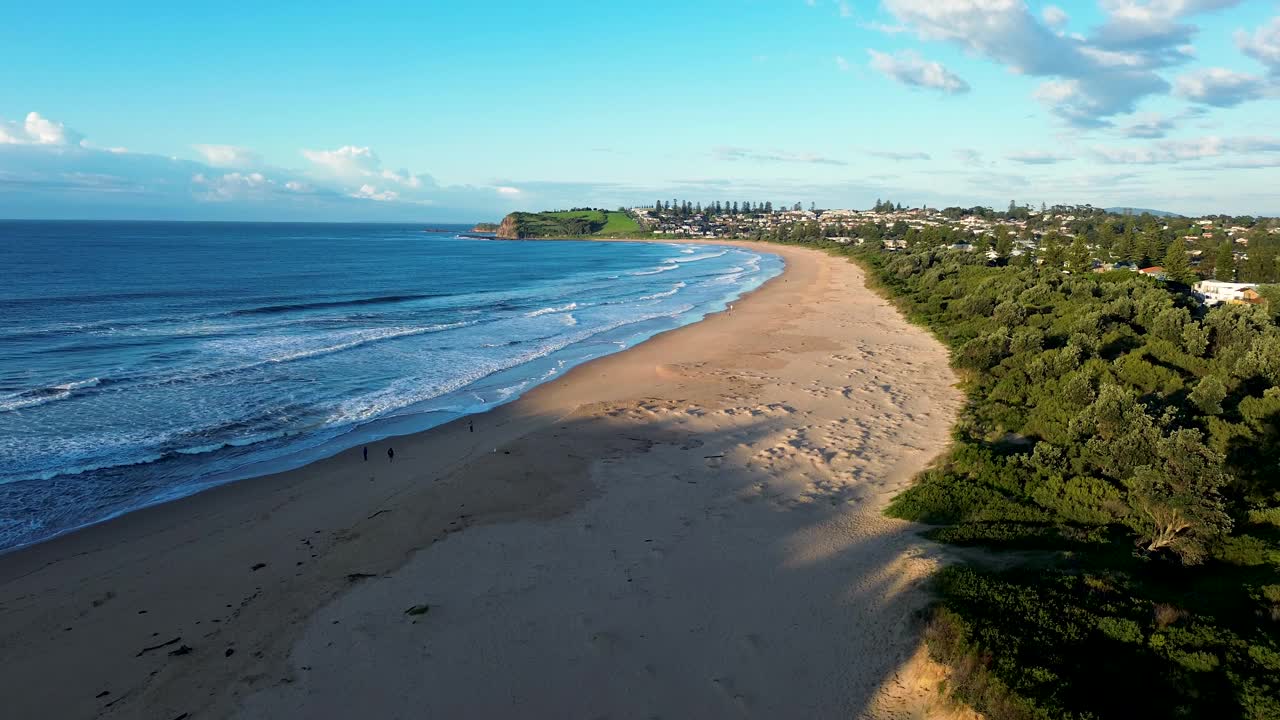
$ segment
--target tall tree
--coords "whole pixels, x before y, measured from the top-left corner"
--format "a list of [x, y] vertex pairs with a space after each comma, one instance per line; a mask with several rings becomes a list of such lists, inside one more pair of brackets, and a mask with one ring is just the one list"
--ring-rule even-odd
[[1228, 282], [1234, 282], [1236, 275], [1235, 262], [1233, 244], [1232, 240], [1225, 240], [1218, 248], [1216, 253], [1214, 269], [1214, 278], [1219, 281]]
[[1174, 282], [1185, 284], [1190, 284], [1194, 282], [1196, 277], [1190, 266], [1186, 251], [1180, 241], [1170, 245], [1163, 260], [1163, 267], [1166, 278]]
[[1280, 258], [1277, 246], [1280, 242], [1278, 238], [1272, 235], [1265, 229], [1260, 226], [1250, 233], [1248, 245], [1248, 258], [1242, 269], [1242, 280], [1248, 282], [1269, 283], [1277, 281], [1277, 262]]
[[1006, 226], [1001, 225], [996, 228], [994, 245], [994, 249], [999, 260], [1004, 261], [1008, 261], [1012, 253], [1013, 247], [1013, 242], [1012, 235]]
[[1041, 239], [1038, 254], [1044, 268], [1053, 272], [1060, 272], [1066, 259], [1061, 237], [1056, 231], [1051, 231]]
[[1089, 248], [1083, 235], [1077, 235], [1072, 242], [1068, 252], [1068, 266], [1070, 271], [1074, 274], [1082, 274], [1088, 272], [1092, 267], [1092, 258]]
[[1111, 256], [1114, 261], [1119, 262], [1132, 262], [1134, 258], [1134, 249], [1130, 233], [1123, 233], [1114, 239], [1111, 250]]

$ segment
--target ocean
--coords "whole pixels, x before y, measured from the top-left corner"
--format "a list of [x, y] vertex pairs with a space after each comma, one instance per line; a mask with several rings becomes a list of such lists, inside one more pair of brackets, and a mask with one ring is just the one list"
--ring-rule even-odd
[[487, 240], [463, 237], [464, 227], [365, 224], [188, 223], [0, 221], [0, 552], [222, 483], [291, 468], [378, 438], [417, 431], [500, 405], [588, 360], [616, 352], [666, 330], [696, 322], [782, 271], [782, 259], [765, 252], [708, 245]]

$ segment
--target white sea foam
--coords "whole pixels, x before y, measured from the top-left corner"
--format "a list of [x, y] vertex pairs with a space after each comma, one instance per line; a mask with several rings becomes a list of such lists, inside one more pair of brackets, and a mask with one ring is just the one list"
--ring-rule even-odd
[[640, 276], [653, 275], [669, 271], [678, 269], [679, 265], [673, 263], [660, 266], [650, 270], [627, 273], [632, 276]]
[[0, 397], [0, 412], [8, 412], [37, 406], [52, 402], [69, 398], [72, 394], [69, 392], [62, 392], [54, 394], [44, 395], [37, 397], [28, 397], [12, 396]]
[[394, 328], [369, 332], [355, 333], [356, 337], [350, 340], [323, 347], [308, 349], [269, 358], [265, 362], [272, 363], [281, 363], [330, 354], [373, 343], [406, 337], [431, 333], [462, 327], [469, 323], [458, 323], [420, 327]]
[[644, 296], [637, 298], [638, 301], [645, 301], [658, 299], [672, 296], [678, 293], [682, 288], [686, 287], [686, 283], [682, 282], [677, 282], [672, 288], [666, 291]]
[[526, 313], [524, 317], [537, 317], [548, 314], [566, 312], [577, 309], [581, 306], [576, 302], [572, 302], [568, 304], [560, 307], [549, 307]]
[[725, 255], [730, 251], [726, 250], [720, 250], [722, 251], [711, 253], [697, 254], [686, 257], [682, 257], [672, 258], [666, 261], [672, 263], [687, 263], [698, 262], [704, 260], [717, 258]]
[[86, 380], [76, 381], [0, 396], [0, 412], [6, 412], [33, 407], [70, 398], [76, 390], [97, 386], [100, 382], [99, 378], [95, 377]]

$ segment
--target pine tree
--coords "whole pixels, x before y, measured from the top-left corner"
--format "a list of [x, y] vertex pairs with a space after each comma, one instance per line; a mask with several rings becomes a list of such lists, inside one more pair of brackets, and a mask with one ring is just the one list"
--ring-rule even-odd
[[1043, 237], [1040, 243], [1038, 254], [1045, 269], [1056, 273], [1061, 271], [1065, 260], [1065, 254], [1060, 235], [1056, 232], [1050, 232]]
[[1111, 251], [1112, 258], [1118, 262], [1130, 262], [1133, 260], [1134, 250], [1129, 234], [1121, 234], [1113, 243]]
[[1131, 226], [1123, 230], [1122, 241], [1129, 250], [1124, 259], [1137, 264], [1141, 267], [1146, 267], [1148, 258], [1144, 254], [1144, 249], [1140, 240]]
[[994, 243], [994, 249], [999, 259], [1006, 262], [1012, 254], [1013, 245], [1012, 235], [1004, 225], [1001, 225], [996, 228]]
[[1092, 267], [1092, 259], [1090, 251], [1083, 235], [1077, 235], [1070, 246], [1068, 253], [1068, 263], [1070, 271], [1074, 274], [1082, 274], [1088, 272]]
[[1185, 248], [1179, 242], [1169, 246], [1163, 261], [1163, 267], [1166, 278], [1174, 282], [1188, 285], [1194, 282], [1195, 276], [1191, 269]]
[[765, 213], [769, 214], [773, 214], [773, 206], [771, 201], [765, 201]]
[[1259, 228], [1254, 230], [1250, 235], [1248, 247], [1248, 259], [1242, 271], [1242, 280], [1246, 282], [1265, 283], [1275, 282], [1277, 278], [1277, 262], [1280, 258], [1280, 248], [1276, 248], [1280, 242], [1264, 229]]
[[1156, 227], [1149, 227], [1143, 234], [1150, 258], [1154, 261], [1158, 258], [1163, 258], [1169, 248], [1160, 229]]
[[1236, 275], [1235, 262], [1233, 244], [1232, 240], [1227, 240], [1220, 245], [1216, 254], [1214, 270], [1214, 278], [1219, 281], [1228, 282], [1234, 282]]

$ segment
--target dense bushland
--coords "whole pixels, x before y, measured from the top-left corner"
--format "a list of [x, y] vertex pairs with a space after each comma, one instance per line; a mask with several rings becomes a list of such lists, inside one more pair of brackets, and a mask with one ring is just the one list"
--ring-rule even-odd
[[929, 628], [931, 650], [956, 669], [952, 690], [993, 717], [1066, 718], [1209, 717], [1280, 718], [1280, 328], [1262, 306], [1224, 306], [1205, 311], [1179, 289], [1130, 272], [1069, 274], [1037, 268], [991, 265], [981, 254], [929, 249], [894, 254], [870, 244], [830, 248], [856, 256], [876, 283], [915, 321], [928, 327], [951, 348], [953, 365], [961, 372], [968, 398], [949, 455], [891, 504], [890, 514], [939, 526], [930, 535], [943, 542], [1026, 552], [1016, 569], [999, 571], [972, 564], [943, 570], [937, 583], [939, 602]]

